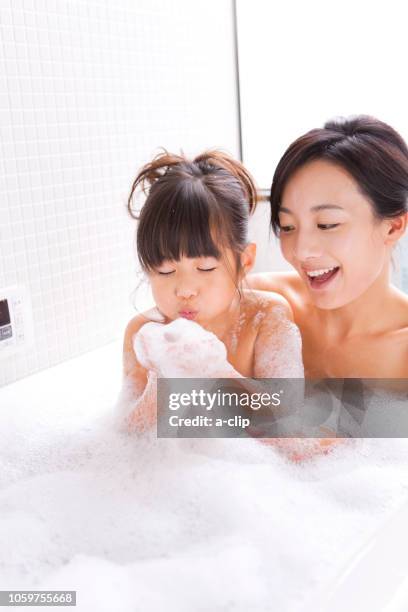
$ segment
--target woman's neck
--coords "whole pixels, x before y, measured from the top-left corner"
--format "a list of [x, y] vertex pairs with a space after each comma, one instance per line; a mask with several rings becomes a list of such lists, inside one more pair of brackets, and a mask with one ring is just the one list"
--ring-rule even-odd
[[382, 272], [370, 287], [360, 296], [348, 304], [335, 309], [316, 309], [316, 314], [323, 333], [339, 340], [344, 340], [353, 336], [380, 333], [389, 328], [395, 307], [395, 298], [398, 292], [390, 283], [389, 269], [386, 265]]

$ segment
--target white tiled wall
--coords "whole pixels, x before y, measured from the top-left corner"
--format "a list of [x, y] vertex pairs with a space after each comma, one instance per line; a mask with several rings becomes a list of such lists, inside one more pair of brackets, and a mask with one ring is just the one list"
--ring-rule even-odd
[[231, 0], [98, 0], [1, 0], [0, 117], [0, 288], [20, 283], [28, 288], [33, 307], [35, 345], [29, 351], [0, 360], [0, 386], [118, 338], [134, 312], [129, 298], [137, 283], [137, 268], [133, 245], [135, 225], [127, 215], [126, 197], [136, 170], [163, 146], [193, 154], [204, 148], [219, 146], [238, 156], [239, 149], [232, 9]]

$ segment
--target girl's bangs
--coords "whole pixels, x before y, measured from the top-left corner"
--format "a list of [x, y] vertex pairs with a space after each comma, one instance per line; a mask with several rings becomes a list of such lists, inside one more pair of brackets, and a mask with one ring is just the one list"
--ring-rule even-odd
[[[139, 259], [142, 267], [146, 270], [152, 270], [158, 267], [166, 260], [172, 260], [179, 261], [183, 256], [188, 258], [211, 257], [221, 259], [223, 255], [222, 251], [224, 247], [228, 247], [230, 242], [228, 238], [225, 221], [218, 211], [211, 210], [207, 202], [197, 198], [196, 201], [174, 200], [156, 211], [154, 222], [141, 218], [137, 236]], [[149, 228], [149, 232], [145, 231]]]

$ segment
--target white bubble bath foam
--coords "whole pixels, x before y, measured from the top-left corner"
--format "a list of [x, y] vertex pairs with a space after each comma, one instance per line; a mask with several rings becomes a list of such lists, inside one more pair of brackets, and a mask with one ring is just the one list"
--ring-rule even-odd
[[404, 439], [349, 440], [330, 453], [302, 463], [292, 463], [274, 448], [250, 439], [156, 439], [155, 432], [142, 436], [121, 434], [114, 425], [115, 404], [121, 385], [121, 345], [117, 342], [0, 389], [0, 590], [74, 590], [78, 593], [76, 610], [90, 612], [191, 612], [314, 611], [319, 609], [336, 577], [359, 548], [406, 500], [408, 493], [408, 441]]

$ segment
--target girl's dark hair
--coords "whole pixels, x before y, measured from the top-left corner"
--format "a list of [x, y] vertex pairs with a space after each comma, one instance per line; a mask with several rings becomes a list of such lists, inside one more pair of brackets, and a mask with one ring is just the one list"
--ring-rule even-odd
[[290, 145], [277, 165], [274, 175], [270, 194], [271, 214], [271, 225], [275, 234], [279, 234], [279, 219], [278, 215], [284, 188], [297, 169], [313, 160], [323, 159], [343, 167], [356, 181], [361, 191], [371, 202], [374, 214], [379, 219], [395, 217], [407, 212], [408, 184], [408, 148], [401, 136], [390, 126], [370, 116], [361, 115], [352, 117], [334, 119], [326, 122], [323, 129], [313, 129], [297, 139]]
[[[222, 254], [217, 246], [228, 247], [236, 254], [237, 267], [239, 271], [239, 255], [247, 245], [248, 219], [256, 204], [257, 198], [254, 180], [242, 164], [223, 152], [215, 150], [207, 151], [190, 161], [183, 155], [174, 155], [164, 150], [140, 170], [132, 186], [128, 201], [128, 210], [132, 217], [139, 220], [137, 232], [137, 252], [142, 269], [149, 272], [161, 265], [164, 260], [178, 260], [183, 256], [194, 258], [205, 256], [221, 258]], [[139, 186], [147, 197], [139, 215], [132, 206], [132, 199]]]

